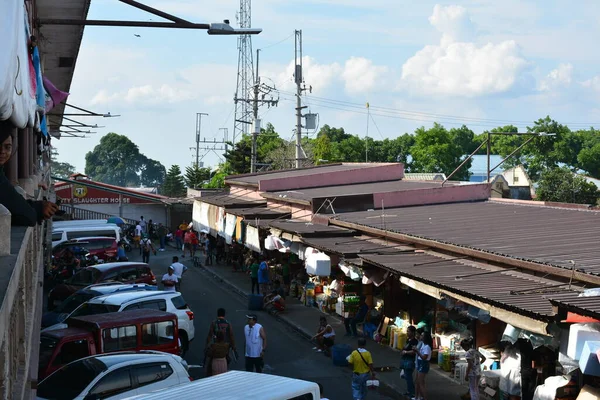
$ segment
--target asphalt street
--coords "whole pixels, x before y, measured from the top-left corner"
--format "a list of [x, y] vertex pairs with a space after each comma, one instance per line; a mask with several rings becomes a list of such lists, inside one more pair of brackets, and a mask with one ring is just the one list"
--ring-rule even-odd
[[[350, 382], [351, 372], [350, 368], [334, 366], [331, 359], [312, 350], [313, 344], [265, 312], [258, 312], [258, 322], [263, 325], [267, 335], [267, 350], [265, 356], [265, 373], [278, 375], [317, 382], [323, 385], [326, 397], [333, 400], [352, 399]], [[243, 328], [246, 323], [245, 316], [248, 312], [246, 299], [228, 290], [201, 268], [195, 268], [189, 258], [179, 259], [189, 268], [183, 278], [181, 292], [195, 316], [195, 338], [185, 359], [192, 365], [202, 364], [206, 339], [210, 323], [216, 319], [216, 311], [220, 306], [227, 310], [227, 318], [233, 327], [241, 358], [230, 367], [237, 370], [244, 370], [243, 352], [244, 348]], [[150, 257], [150, 264], [159, 282], [169, 266], [174, 255], [181, 255], [171, 248]], [[385, 393], [381, 391], [369, 393], [368, 399], [389, 399], [400, 398], [394, 393]], [[139, 250], [135, 249], [128, 255], [133, 262], [142, 258], [137, 254]], [[315, 330], [319, 322], [315, 321]]]

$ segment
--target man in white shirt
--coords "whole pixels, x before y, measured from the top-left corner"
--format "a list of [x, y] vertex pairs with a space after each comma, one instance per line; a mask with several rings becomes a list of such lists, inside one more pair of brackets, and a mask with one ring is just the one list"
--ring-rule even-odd
[[145, 221], [143, 216], [140, 217], [139, 225], [140, 225], [143, 232], [147, 232], [147, 222]]
[[264, 353], [267, 347], [267, 339], [263, 326], [257, 323], [257, 316], [253, 314], [245, 316], [248, 318], [248, 323], [244, 329], [246, 343], [245, 348], [245, 365], [246, 371], [261, 373], [264, 365]]
[[177, 277], [174, 273], [174, 269], [171, 265], [168, 268], [168, 273], [163, 275], [162, 279], [162, 283], [165, 291], [170, 291], [174, 292], [176, 291], [176, 287], [175, 287], [178, 281]]
[[138, 222], [135, 228], [135, 232], [134, 243], [138, 246], [140, 251], [140, 256], [142, 253], [142, 249], [140, 244], [141, 240], [142, 232], [142, 228], [139, 221]]
[[174, 271], [174, 275], [176, 275], [178, 280], [176, 287], [176, 291], [180, 291], [181, 287], [182, 278], [183, 274], [187, 271], [188, 267], [179, 262], [179, 258], [175, 255], [172, 259], [173, 264], [169, 267], [172, 267]]

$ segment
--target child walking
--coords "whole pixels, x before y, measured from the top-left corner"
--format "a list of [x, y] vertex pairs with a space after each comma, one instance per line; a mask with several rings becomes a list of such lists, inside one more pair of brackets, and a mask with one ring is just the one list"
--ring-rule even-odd
[[465, 380], [469, 382], [469, 392], [471, 400], [479, 400], [479, 383], [481, 371], [481, 363], [485, 362], [486, 358], [478, 351], [473, 346], [473, 338], [461, 340], [460, 346], [466, 351], [465, 359], [466, 358], [468, 364], [466, 372]]

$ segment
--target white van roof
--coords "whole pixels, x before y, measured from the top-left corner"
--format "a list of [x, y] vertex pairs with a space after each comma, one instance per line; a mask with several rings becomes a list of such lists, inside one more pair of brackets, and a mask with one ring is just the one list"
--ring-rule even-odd
[[93, 225], [89, 225], [57, 226], [59, 227], [53, 226], [52, 231], [55, 232], [60, 232], [65, 231], [69, 232], [76, 231], [92, 231], [113, 230], [118, 231], [120, 228], [115, 224], [111, 224], [105, 223], [107, 224]]
[[205, 378], [189, 383], [133, 397], [129, 399], [162, 400], [213, 399], [227, 400], [242, 399], [279, 400], [292, 398], [310, 393], [314, 394], [314, 399], [320, 399], [319, 387], [316, 383], [307, 381], [273, 375], [239, 371], [232, 371], [216, 376]]
[[95, 225], [108, 224], [107, 219], [88, 219], [84, 220], [77, 220], [57, 221], [53, 221], [53, 223], [52, 223], [54, 227], [61, 226], [59, 227], [68, 226], [80, 226], [78, 225], [87, 226]]

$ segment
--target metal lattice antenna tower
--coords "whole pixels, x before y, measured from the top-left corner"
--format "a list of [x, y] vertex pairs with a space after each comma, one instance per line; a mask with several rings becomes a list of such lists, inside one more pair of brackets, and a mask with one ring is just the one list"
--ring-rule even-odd
[[[251, 35], [240, 35], [238, 38], [238, 48], [239, 52], [238, 59], [237, 86], [234, 99], [235, 105], [235, 112], [234, 129], [232, 139], [234, 144], [244, 134], [249, 133], [253, 118], [253, 111], [249, 101], [252, 97], [253, 87], [255, 83], [254, 74]], [[251, 28], [251, 0], [240, 0], [240, 10], [237, 16], [238, 23], [240, 28]]]

